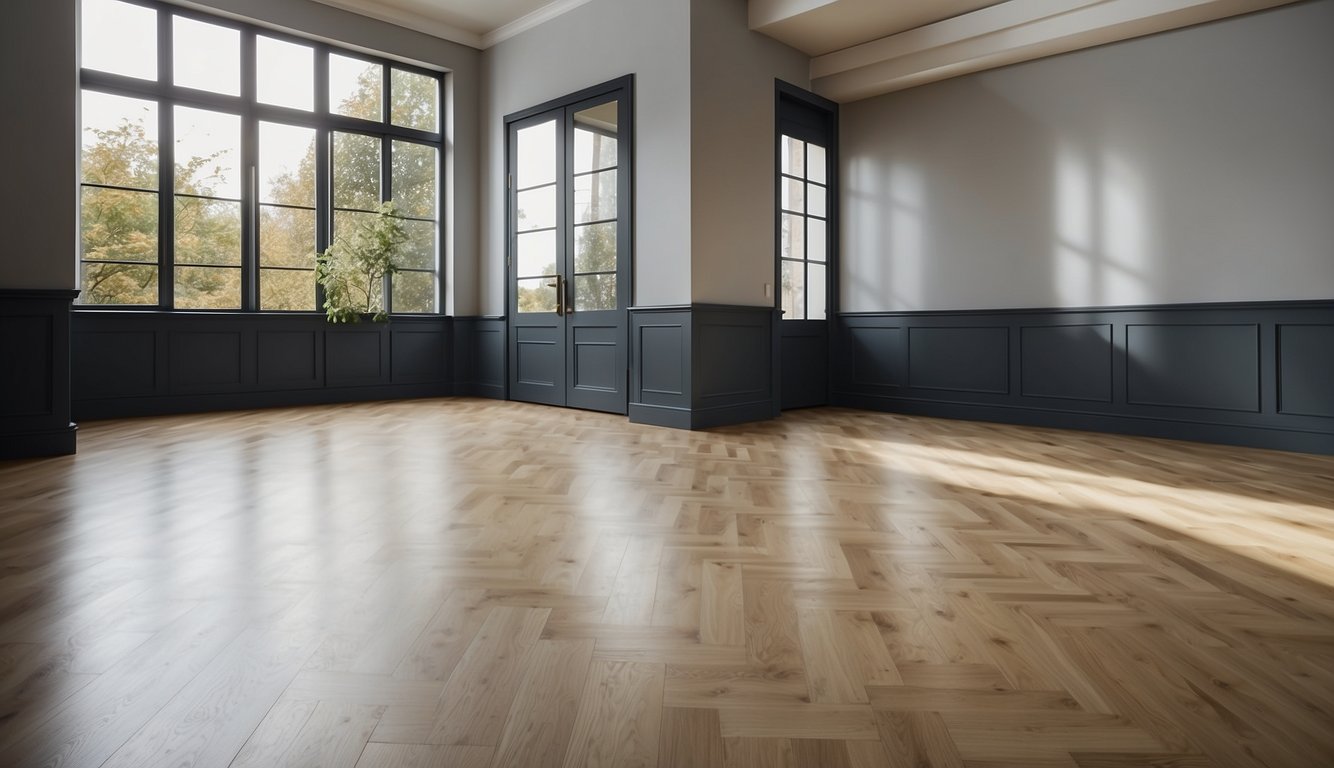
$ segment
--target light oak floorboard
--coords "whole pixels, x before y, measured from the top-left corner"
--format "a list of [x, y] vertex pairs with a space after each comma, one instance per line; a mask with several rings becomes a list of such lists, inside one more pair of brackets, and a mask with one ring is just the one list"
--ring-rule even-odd
[[344, 766], [362, 768], [649, 766], [819, 766], [823, 768], [1310, 768], [1334, 762], [1334, 458], [824, 408], [790, 412], [770, 422], [693, 433], [636, 425], [619, 416], [459, 397], [82, 423], [77, 456], [0, 464], [0, 762], [6, 766]]

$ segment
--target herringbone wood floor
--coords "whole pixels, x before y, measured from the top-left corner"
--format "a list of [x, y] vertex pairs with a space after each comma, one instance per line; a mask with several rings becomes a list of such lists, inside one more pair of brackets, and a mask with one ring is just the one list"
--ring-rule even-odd
[[0, 465], [0, 763], [19, 766], [858, 766], [1315, 768], [1334, 764], [1334, 459], [828, 409], [790, 413], [770, 423], [697, 434], [631, 425], [619, 417], [476, 399], [357, 405], [84, 424], [78, 457]]

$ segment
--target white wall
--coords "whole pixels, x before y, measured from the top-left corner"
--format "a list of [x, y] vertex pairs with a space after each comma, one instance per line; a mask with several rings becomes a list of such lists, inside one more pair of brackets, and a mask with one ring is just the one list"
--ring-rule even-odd
[[690, 234], [691, 230], [689, 0], [595, 0], [487, 50], [483, 55], [482, 135], [483, 139], [480, 297], [475, 311], [485, 314], [505, 313], [505, 273], [504, 116], [627, 74], [635, 74], [635, 305], [683, 303], [690, 300]]
[[691, 166], [694, 185], [691, 191], [692, 300], [701, 303], [773, 306], [774, 296], [765, 296], [764, 285], [774, 283], [775, 177], [775, 78], [809, 88], [809, 58], [801, 52], [748, 29], [746, 0], [691, 0]]
[[842, 205], [842, 309], [852, 311], [1112, 305], [1194, 301], [1334, 299], [1334, 0], [1314, 1], [969, 76], [846, 105], [841, 109]]
[[0, 191], [0, 288], [43, 289], [76, 288], [78, 147], [79, 143], [76, 48], [76, 0], [11, 0], [4, 6], [0, 34], [0, 94], [6, 107], [0, 111], [0, 166], [5, 172]]

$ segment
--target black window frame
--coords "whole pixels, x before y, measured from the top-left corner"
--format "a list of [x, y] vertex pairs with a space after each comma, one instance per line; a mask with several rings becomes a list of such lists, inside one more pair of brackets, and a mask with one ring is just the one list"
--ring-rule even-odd
[[[835, 317], [838, 311], [839, 212], [838, 107], [834, 102], [781, 80], [775, 80], [776, 92], [774, 144], [774, 209], [775, 213], [774, 248], [774, 304], [783, 322], [825, 322]], [[825, 189], [825, 216], [813, 216], [825, 222], [825, 261], [815, 262], [809, 259], [809, 201], [803, 201], [803, 212], [797, 213], [784, 209], [782, 202], [783, 186], [787, 179], [799, 179], [803, 185], [803, 196], [808, 185], [813, 183]], [[825, 182], [810, 182], [807, 168], [800, 177], [783, 172], [783, 141], [784, 135], [825, 149]], [[803, 309], [801, 318], [783, 317], [782, 269], [784, 261], [801, 262], [803, 272]], [[785, 215], [797, 215], [803, 219], [803, 259], [784, 259], [782, 252], [783, 219]], [[820, 262], [825, 270], [825, 313], [823, 318], [809, 319], [810, 302], [808, 265]]]
[[[154, 0], [117, 0], [126, 4], [149, 8], [157, 13], [157, 79], [147, 80], [80, 67], [79, 90], [146, 100], [156, 104], [158, 124], [158, 300], [156, 304], [75, 304], [79, 311], [152, 311], [265, 314], [322, 314], [325, 296], [312, 275], [315, 306], [313, 310], [262, 309], [260, 305], [260, 246], [258, 232], [260, 209], [257, 180], [259, 124], [265, 122], [314, 129], [316, 145], [315, 196], [316, 252], [327, 250], [333, 240], [332, 135], [341, 132], [376, 136], [381, 141], [380, 202], [392, 200], [393, 141], [407, 141], [436, 149], [435, 229], [435, 307], [433, 312], [394, 312], [391, 278], [384, 279], [384, 306], [391, 314], [432, 316], [445, 314], [446, 216], [448, 202], [444, 180], [447, 169], [445, 133], [450, 107], [446, 99], [447, 73], [243, 21]], [[241, 118], [241, 294], [238, 307], [225, 309], [175, 308], [175, 201], [174, 112], [177, 105], [235, 115]], [[233, 96], [174, 85], [173, 20], [176, 16], [238, 30], [240, 34], [241, 96]], [[263, 103], [258, 100], [257, 38], [262, 36], [314, 49], [314, 103], [311, 111]], [[329, 57], [331, 53], [382, 66], [381, 120], [377, 122], [332, 113], [329, 102]], [[393, 73], [396, 69], [436, 79], [437, 131], [425, 131], [392, 124]], [[77, 257], [81, 286], [85, 258], [81, 246]], [[80, 173], [79, 188], [87, 186]], [[407, 220], [426, 220], [405, 215]]]

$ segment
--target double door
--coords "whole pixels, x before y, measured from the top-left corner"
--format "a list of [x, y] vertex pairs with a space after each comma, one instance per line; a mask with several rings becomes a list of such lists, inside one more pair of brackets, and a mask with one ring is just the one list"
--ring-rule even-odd
[[598, 93], [582, 92], [559, 105], [545, 105], [507, 120], [509, 390], [511, 399], [619, 413], [627, 412], [628, 370], [627, 309], [630, 297], [630, 190], [627, 88], [610, 85]]

